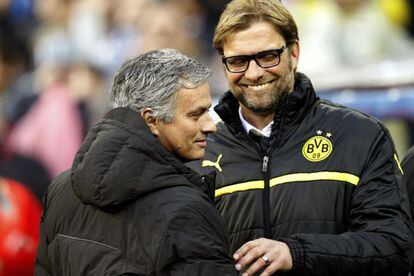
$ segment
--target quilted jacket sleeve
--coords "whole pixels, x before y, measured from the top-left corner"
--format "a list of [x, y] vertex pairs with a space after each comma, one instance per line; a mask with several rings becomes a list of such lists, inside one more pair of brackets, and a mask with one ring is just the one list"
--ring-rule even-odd
[[376, 140], [372, 147], [359, 183], [352, 196], [352, 203], [349, 211], [347, 232], [337, 235], [313, 234], [296, 234], [284, 240], [290, 247], [294, 263], [293, 272], [298, 275], [408, 275], [411, 259], [412, 261], [413, 237], [411, 217], [409, 211], [407, 194], [401, 180], [402, 172], [391, 140], [387, 131], [383, 130]]
[[233, 262], [228, 253], [228, 240], [225, 231], [224, 224], [221, 217], [207, 201], [203, 202], [198, 201], [191, 204], [180, 210], [169, 226], [164, 236], [158, 255], [156, 262], [156, 268], [159, 275], [237, 275]]

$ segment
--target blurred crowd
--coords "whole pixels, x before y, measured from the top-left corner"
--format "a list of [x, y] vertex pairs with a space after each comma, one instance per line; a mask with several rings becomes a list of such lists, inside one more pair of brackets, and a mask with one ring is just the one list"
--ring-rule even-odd
[[314, 0], [297, 1], [288, 1], [297, 4], [291, 7], [299, 27], [301, 43], [301, 53], [300, 70], [314, 78], [320, 75], [324, 77], [329, 72], [333, 74], [350, 68], [363, 67], [387, 61], [396, 61], [414, 57], [414, 46], [412, 38], [413, 27], [412, 12], [413, 1], [401, 0], [336, 0], [332, 1]]
[[[108, 109], [107, 96], [114, 74], [125, 60], [140, 53], [157, 48], [176, 48], [188, 55], [196, 57], [209, 66], [214, 72], [211, 82], [213, 95], [218, 98], [227, 87], [220, 59], [212, 48], [211, 44], [214, 28], [220, 13], [228, 1], [220, 0], [0, 0], [0, 174], [4, 179], [0, 184], [0, 275], [20, 275], [5, 264], [7, 254], [21, 255], [23, 251], [35, 250], [36, 233], [32, 233], [20, 242], [5, 242], [12, 225], [22, 223], [18, 221], [6, 222], [17, 214], [11, 213], [6, 196], [19, 183], [34, 195], [28, 198], [39, 203], [51, 178], [70, 167], [77, 149], [88, 130]], [[414, 29], [413, 0], [282, 0], [292, 12], [298, 23], [301, 41], [301, 60], [298, 69], [312, 76], [328, 77], [344, 68], [358, 67], [383, 61], [414, 58], [413, 43]], [[26, 208], [23, 215], [39, 219], [40, 213], [37, 208]]]

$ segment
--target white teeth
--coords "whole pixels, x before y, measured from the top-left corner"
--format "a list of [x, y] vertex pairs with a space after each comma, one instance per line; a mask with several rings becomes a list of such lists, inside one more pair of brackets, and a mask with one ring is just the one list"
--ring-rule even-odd
[[262, 89], [270, 85], [270, 82], [266, 83], [265, 83], [257, 85], [247, 85], [247, 86], [249, 89], [258, 90]]

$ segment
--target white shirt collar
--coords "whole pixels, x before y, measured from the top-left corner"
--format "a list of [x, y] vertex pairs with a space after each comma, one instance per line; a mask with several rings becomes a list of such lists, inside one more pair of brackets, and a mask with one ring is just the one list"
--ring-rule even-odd
[[271, 128], [273, 124], [274, 121], [273, 120], [267, 125], [262, 129], [258, 129], [246, 121], [243, 116], [241, 112], [241, 107], [239, 107], [239, 111], [238, 109], [240, 119], [243, 127], [246, 131], [248, 134], [251, 129], [254, 129], [263, 135], [267, 137], [269, 137], [271, 133]]

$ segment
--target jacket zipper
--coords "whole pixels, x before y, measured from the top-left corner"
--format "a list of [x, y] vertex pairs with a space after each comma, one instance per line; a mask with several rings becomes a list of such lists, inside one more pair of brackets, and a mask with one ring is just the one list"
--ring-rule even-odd
[[262, 172], [265, 173], [268, 171], [268, 165], [269, 157], [265, 155], [263, 158], [262, 168]]
[[264, 154], [262, 161], [262, 172], [264, 175], [264, 184], [263, 199], [262, 204], [263, 202], [263, 212], [264, 232], [264, 237], [269, 239], [271, 238], [270, 215], [270, 180], [268, 166], [269, 160], [269, 156], [265, 155]]
[[268, 146], [265, 152], [263, 152], [262, 167], [262, 171], [264, 178], [263, 205], [263, 212], [264, 234], [264, 238], [273, 239], [272, 235], [270, 219], [270, 177], [269, 164], [270, 160], [269, 155], [271, 151], [271, 147], [273, 146], [273, 155], [276, 150], [276, 148], [279, 142], [282, 128], [284, 124], [285, 116], [286, 112], [286, 108], [289, 102], [289, 97], [285, 106], [282, 112], [280, 122], [278, 128], [278, 132], [276, 138], [273, 143], [273, 145], [268, 145]]

